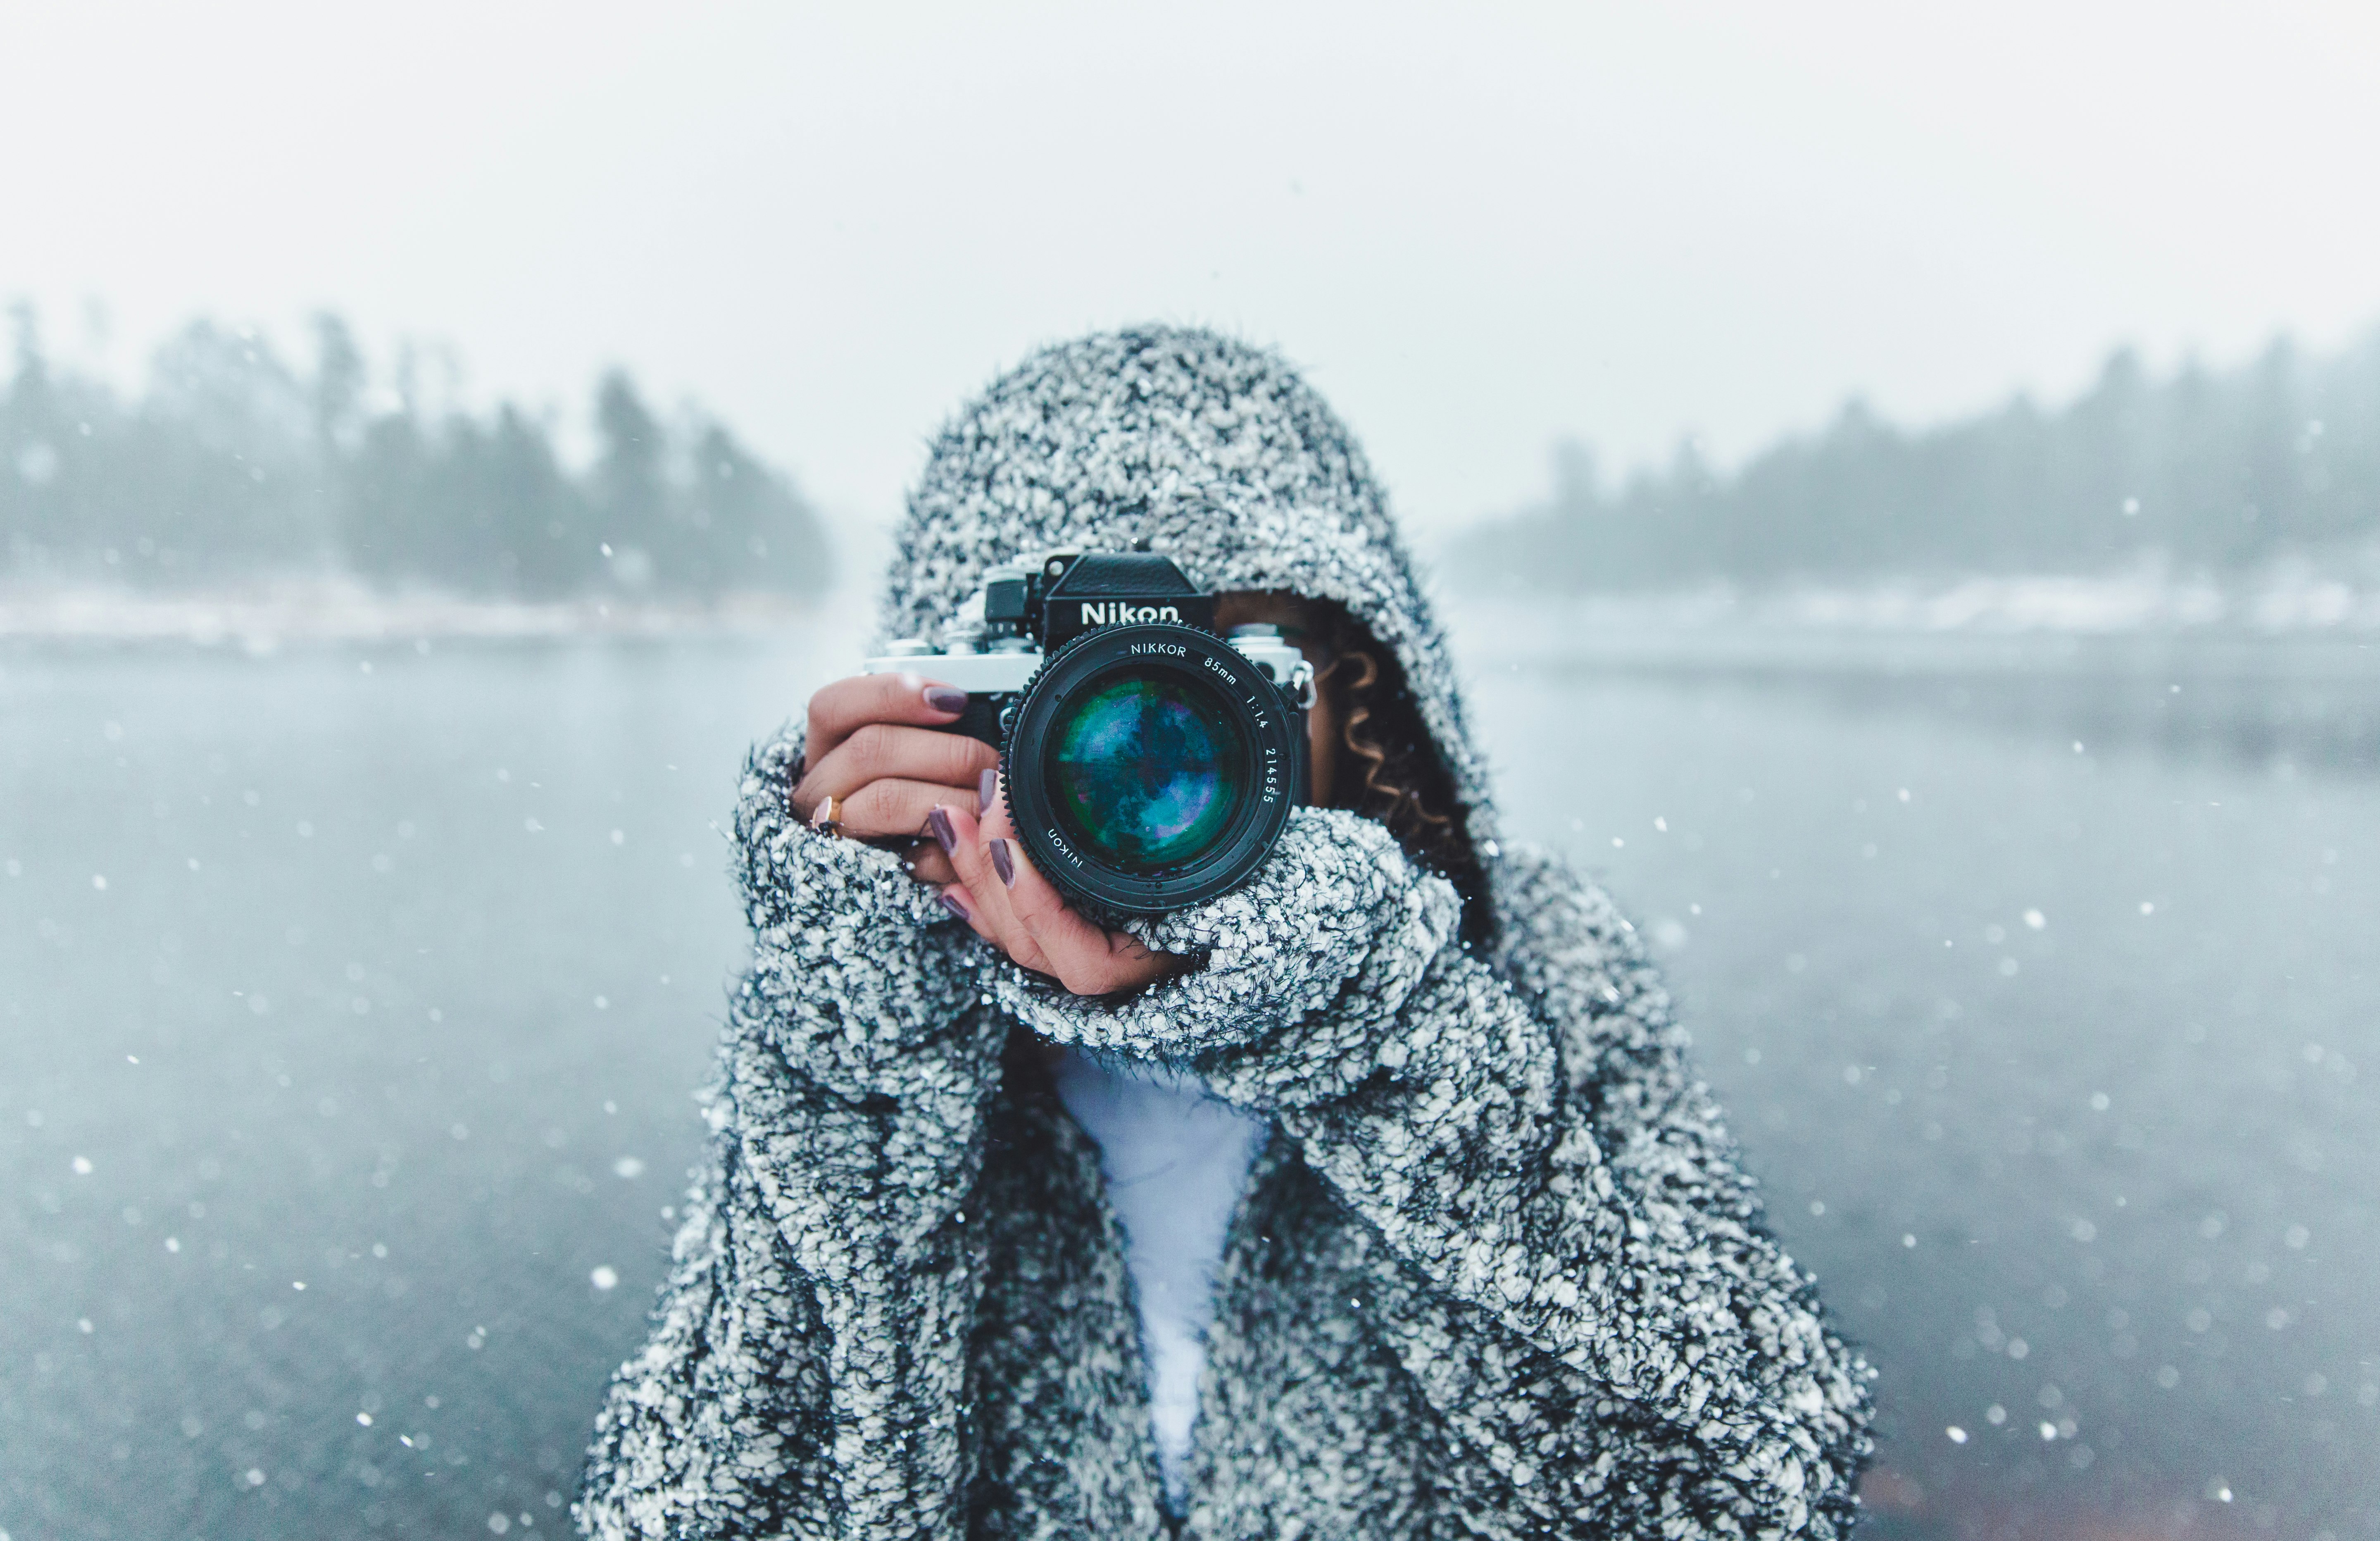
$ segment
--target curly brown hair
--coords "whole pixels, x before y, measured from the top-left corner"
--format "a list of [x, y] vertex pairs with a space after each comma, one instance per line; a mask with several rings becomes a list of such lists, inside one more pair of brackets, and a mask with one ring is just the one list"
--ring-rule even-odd
[[1456, 795], [1453, 778], [1426, 726], [1399, 659], [1341, 604], [1299, 598], [1296, 604], [1305, 635], [1299, 639], [1316, 658], [1318, 688], [1337, 710], [1341, 749], [1331, 784], [1319, 799], [1328, 806], [1352, 809], [1382, 821], [1412, 857], [1452, 881], [1463, 904], [1463, 935], [1475, 945], [1485, 945], [1493, 934], [1485, 872], [1467, 829], [1467, 809]]

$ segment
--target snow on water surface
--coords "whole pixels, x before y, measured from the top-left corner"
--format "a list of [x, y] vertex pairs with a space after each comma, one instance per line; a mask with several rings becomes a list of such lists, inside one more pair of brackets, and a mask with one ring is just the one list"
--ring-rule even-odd
[[[859, 651], [859, 626], [825, 620], [780, 631], [650, 640], [294, 646], [261, 661], [234, 649], [13, 647], [0, 652], [0, 1530], [22, 1536], [446, 1535], [555, 1531], [604, 1377], [637, 1345], [702, 1128], [693, 1103], [742, 940], [720, 833], [743, 748]], [[2380, 760], [2350, 728], [2374, 696], [2354, 639], [2256, 653], [2262, 674], [2221, 674], [2230, 653], [1815, 651], [1495, 649], [1494, 617], [1456, 612], [1514, 836], [1559, 845], [1604, 874], [1659, 951], [1779, 1227], [1881, 1369], [1886, 1442], [1868, 1492], [1884, 1534], [2169, 1532], [2350, 1538], [2380, 1512], [2380, 1323], [2375, 1076], [2380, 1062]]]

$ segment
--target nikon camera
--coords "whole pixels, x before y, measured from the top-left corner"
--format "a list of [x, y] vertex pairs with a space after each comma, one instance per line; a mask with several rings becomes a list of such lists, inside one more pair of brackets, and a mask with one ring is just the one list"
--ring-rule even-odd
[[1215, 634], [1216, 596], [1198, 590], [1170, 559], [1150, 552], [1060, 552], [991, 570], [937, 639], [897, 639], [864, 664], [867, 673], [907, 672], [967, 691], [969, 707], [946, 731], [966, 734], [999, 748], [1007, 807], [1026, 853], [1075, 906], [1095, 915], [1153, 915], [1179, 909], [1224, 892], [1248, 878], [1270, 852], [1308, 787], [1306, 719], [1316, 687], [1311, 665], [1270, 625], [1238, 625], [1228, 639]]

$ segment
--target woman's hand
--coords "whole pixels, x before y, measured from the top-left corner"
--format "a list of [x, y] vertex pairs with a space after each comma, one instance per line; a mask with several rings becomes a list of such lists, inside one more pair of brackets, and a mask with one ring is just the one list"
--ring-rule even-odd
[[[940, 804], [977, 812], [983, 775], [999, 764], [993, 747], [964, 734], [929, 730], [956, 720], [967, 702], [965, 692], [905, 673], [858, 675], [822, 687], [809, 701], [805, 769], [789, 794], [793, 811], [808, 823], [830, 795], [840, 799], [836, 810], [842, 832], [860, 838], [910, 837], [924, 841], [929, 813]], [[923, 843], [911, 853], [912, 869], [920, 881], [939, 886], [957, 879], [942, 845]]]
[[928, 824], [958, 879], [942, 890], [942, 903], [1021, 966], [1056, 978], [1064, 989], [1077, 995], [1099, 996], [1136, 989], [1191, 969], [1195, 960], [1178, 954], [1157, 953], [1124, 932], [1103, 929], [1066, 905], [1060, 894], [1024, 857], [993, 779], [988, 774], [978, 796], [936, 807]]
[[956, 719], [966, 705], [965, 693], [907, 673], [856, 675], [824, 686], [809, 701], [805, 769], [789, 795], [795, 815], [809, 822], [829, 796], [835, 797], [841, 832], [859, 838], [920, 837], [910, 868], [918, 880], [940, 889], [944, 904], [1023, 967], [1051, 976], [1075, 994], [1101, 995], [1140, 988], [1189, 968], [1192, 959], [1153, 952], [1124, 933], [1103, 930], [1067, 907], [1053, 887], [1023, 859], [997, 793], [997, 751], [964, 734], [929, 731]]

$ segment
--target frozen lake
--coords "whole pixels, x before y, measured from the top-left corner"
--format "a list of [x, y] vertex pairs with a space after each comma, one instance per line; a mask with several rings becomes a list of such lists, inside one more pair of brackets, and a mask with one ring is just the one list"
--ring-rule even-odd
[[[692, 1102], [742, 940], [720, 835], [741, 752], [853, 649], [822, 630], [754, 640], [289, 649], [269, 659], [172, 647], [0, 651], [0, 1532], [16, 1540], [557, 1532], [603, 1379], [638, 1340], [699, 1127]], [[2154, 654], [1618, 649], [1521, 668], [1484, 655], [1476, 708], [1503, 768], [1509, 833], [1560, 844], [1602, 873], [1658, 945], [1780, 1230], [1879, 1367], [1884, 1424], [1871, 1529], [1888, 1536], [2230, 1535], [2351, 1541], [2380, 1524], [2380, 1150], [2369, 1135], [2380, 1109], [2380, 652], [2337, 643]]]

